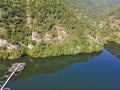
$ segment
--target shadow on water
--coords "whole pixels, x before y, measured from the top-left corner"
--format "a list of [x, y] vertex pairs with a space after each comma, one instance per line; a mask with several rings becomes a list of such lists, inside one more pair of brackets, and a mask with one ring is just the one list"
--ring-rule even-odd
[[22, 79], [35, 75], [42, 74], [46, 74], [56, 72], [74, 63], [79, 62], [86, 62], [95, 56], [99, 55], [101, 52], [98, 53], [84, 54], [77, 55], [67, 56], [54, 57], [48, 58], [37, 58], [35, 59], [27, 56], [16, 60], [0, 60], [0, 77], [3, 76], [3, 75], [12, 64], [12, 63], [21, 62], [26, 62], [27, 65], [26, 65], [25, 69], [24, 69], [22, 74], [18, 77], [13, 78], [13, 80], [18, 80]]
[[[25, 69], [24, 69], [22, 74], [18, 77], [13, 78], [13, 80], [18, 80], [26, 78], [34, 75], [43, 74], [47, 74], [56, 72], [74, 63], [79, 62], [86, 62], [93, 58], [93, 57], [97, 56], [101, 54], [101, 52], [98, 53], [84, 54], [75, 55], [67, 56], [54, 57], [46, 58], [33, 58], [26, 56], [16, 60], [0, 60], [0, 77], [2, 77], [7, 70], [13, 63], [20, 62], [26, 62], [27, 65], [26, 65]], [[107, 42], [109, 43], [105, 45], [104, 48], [106, 49], [114, 55], [119, 58], [120, 58], [120, 44], [113, 42]]]
[[120, 59], [120, 44], [115, 42], [109, 42], [104, 46], [106, 50], [107, 49], [110, 53], [114, 55], [118, 58]]

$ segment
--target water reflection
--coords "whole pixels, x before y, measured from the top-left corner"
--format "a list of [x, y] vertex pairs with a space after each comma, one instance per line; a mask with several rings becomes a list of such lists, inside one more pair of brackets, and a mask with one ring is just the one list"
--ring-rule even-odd
[[50, 58], [38, 58], [36, 59], [28, 57], [24, 57], [20, 59], [14, 60], [10, 61], [12, 60], [7, 61], [9, 60], [0, 61], [0, 77], [4, 74], [5, 70], [6, 72], [7, 70], [13, 63], [18, 62], [26, 62], [27, 65], [26, 66], [22, 74], [18, 77], [14, 78], [15, 79], [21, 79], [35, 75], [40, 74], [44, 74], [51, 73], [61, 70], [59, 69], [63, 69], [63, 68], [72, 64], [76, 62], [85, 62], [94, 57], [95, 56], [99, 55], [101, 53], [93, 53], [89, 54], [84, 54], [69, 56], [52, 57]]
[[[9, 87], [13, 90], [120, 90], [120, 86], [119, 84], [120, 80], [119, 75], [120, 77], [120, 60], [113, 55], [105, 49], [100, 54], [100, 55], [96, 57], [93, 55], [94, 58], [91, 57], [93, 56], [81, 58], [82, 56], [74, 59], [74, 57], [69, 58], [69, 57], [64, 60], [64, 58], [52, 60], [53, 59], [47, 60], [40, 60], [40, 63], [34, 65], [30, 65], [33, 67], [33, 71], [30, 72], [29, 67], [27, 68], [26, 72], [24, 72], [22, 77], [20, 78], [13, 78], [17, 81], [13, 81], [8, 84], [8, 88]], [[92, 59], [89, 59], [90, 58]], [[83, 61], [85, 62], [82, 62]], [[37, 65], [39, 66], [36, 66]]]
[[[15, 60], [0, 60], [0, 77], [2, 77], [7, 70], [13, 63], [20, 62], [25, 62], [27, 65], [24, 70], [22, 74], [19, 77], [13, 78], [13, 80], [17, 80], [26, 78], [34, 75], [43, 74], [47, 74], [59, 71], [59, 70], [64, 68], [76, 62], [85, 62], [91, 59], [96, 56], [100, 55], [101, 53], [100, 51], [99, 53], [83, 54], [78, 55], [66, 56], [55, 57], [47, 58], [33, 58], [26, 56], [22, 58]], [[105, 44], [105, 48], [110, 52], [119, 58], [120, 58], [120, 45], [117, 43], [113, 42], [109, 42], [106, 46]]]
[[120, 59], [120, 44], [115, 42], [108, 42], [105, 46], [106, 49], [114, 55]]

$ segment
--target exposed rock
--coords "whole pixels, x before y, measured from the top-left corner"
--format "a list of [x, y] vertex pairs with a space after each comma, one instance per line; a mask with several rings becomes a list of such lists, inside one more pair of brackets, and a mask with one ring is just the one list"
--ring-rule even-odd
[[14, 49], [16, 50], [20, 47], [17, 45], [13, 45], [7, 42], [7, 40], [1, 39], [0, 40], [0, 47], [5, 47], [9, 50], [13, 50]]
[[68, 38], [68, 34], [67, 33], [63, 28], [56, 26], [57, 33], [58, 37], [56, 38], [60, 41], [63, 41], [67, 36]]
[[7, 40], [1, 39], [0, 40], [0, 47], [6, 46], [8, 44]]
[[40, 42], [39, 35], [38, 33], [34, 32], [32, 32], [32, 40], [38, 42]]
[[15, 49], [16, 50], [20, 47], [17, 45], [13, 45], [10, 44], [6, 45], [6, 47], [8, 50], [12, 50]]
[[44, 37], [44, 41], [48, 42], [48, 41], [52, 40], [50, 38], [50, 34], [46, 33]]
[[91, 40], [95, 42], [99, 43], [99, 37], [98, 36], [94, 36], [94, 37], [88, 34], [87, 33], [87, 37]]
[[33, 44], [29, 43], [31, 44], [28, 44], [28, 48], [31, 49], [33, 48]]

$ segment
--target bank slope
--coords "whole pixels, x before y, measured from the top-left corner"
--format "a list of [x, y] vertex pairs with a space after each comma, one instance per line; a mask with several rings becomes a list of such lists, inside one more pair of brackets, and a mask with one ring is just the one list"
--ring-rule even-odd
[[[18, 1], [12, 0], [1, 0], [0, 3], [0, 59], [5, 59], [7, 58], [11, 59], [20, 57], [27, 54], [33, 57], [45, 57], [56, 56], [73, 54], [84, 53], [96, 52], [101, 51], [103, 47], [105, 42], [104, 37], [100, 33], [101, 31], [99, 27], [95, 22], [84, 13], [79, 11], [79, 12], [76, 11], [71, 8], [64, 3], [63, 0], [47, 0], [49, 1], [43, 0], [22, 0]], [[106, 32], [102, 32], [105, 33], [106, 35]]]

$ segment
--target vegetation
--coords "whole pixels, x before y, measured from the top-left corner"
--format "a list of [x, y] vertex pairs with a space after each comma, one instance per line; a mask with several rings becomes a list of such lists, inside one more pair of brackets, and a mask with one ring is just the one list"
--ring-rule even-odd
[[92, 53], [90, 54], [81, 54], [77, 55], [63, 56], [58, 57], [44, 58], [34, 58], [36, 59], [26, 56], [28, 57], [23, 57], [19, 59], [15, 60], [10, 60], [9, 62], [6, 60], [2, 61], [0, 64], [0, 77], [2, 77], [5, 72], [13, 63], [24, 62], [27, 64], [24, 70], [24, 74], [22, 74], [18, 77], [14, 77], [13, 79], [23, 79], [27, 77], [29, 77], [33, 75], [40, 74], [46, 74], [55, 72], [64, 68], [65, 68], [65, 67], [77, 62], [86, 62], [95, 56], [100, 55], [100, 53]]
[[109, 43], [105, 45], [105, 48], [109, 51], [114, 55], [119, 58], [120, 58], [120, 51], [119, 53], [120, 49], [120, 44], [115, 42], [107, 42]]
[[[47, 0], [49, 1], [43, 0], [0, 0], [0, 39], [7, 40], [8, 44], [1, 47], [0, 48], [0, 59], [5, 59], [7, 58], [11, 59], [20, 57], [26, 54], [31, 56], [34, 57], [46, 57], [55, 56], [66, 55], [82, 53], [88, 53], [101, 51], [104, 45], [107, 41], [118, 41], [118, 36], [114, 34], [110, 34], [114, 32], [110, 25], [112, 21], [108, 20], [108, 18], [104, 20], [100, 21], [99, 25], [92, 18], [88, 15], [94, 7], [93, 3], [89, 4], [93, 6], [90, 10], [86, 9], [75, 10], [74, 7], [76, 2], [75, 2], [71, 0], [71, 1], [74, 6], [70, 6], [72, 5], [66, 0]], [[10, 50], [6, 47], [9, 45], [16, 45], [20, 47], [16, 49], [10, 49]], [[82, 1], [84, 3], [89, 3], [85, 1], [87, 0]], [[27, 46], [31, 45], [31, 47], [30, 48]], [[99, 10], [99, 8], [95, 11], [95, 12]], [[81, 1], [77, 0], [75, 0], [79, 2]]]

